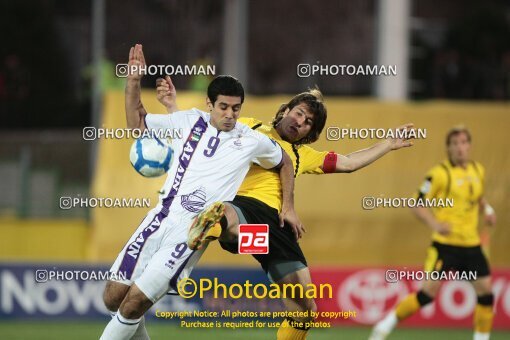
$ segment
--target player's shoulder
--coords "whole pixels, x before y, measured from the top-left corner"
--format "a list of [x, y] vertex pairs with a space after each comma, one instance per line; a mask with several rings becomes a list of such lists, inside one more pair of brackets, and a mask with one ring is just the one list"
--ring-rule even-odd
[[257, 120], [249, 118], [247, 119], [243, 119], [239, 118], [236, 124], [235, 128], [237, 132], [242, 134], [256, 137], [257, 139], [264, 138], [265, 138], [264, 134], [260, 133], [260, 132], [253, 128], [254, 127], [253, 123], [256, 123]]
[[318, 151], [310, 146], [306, 145], [299, 145], [297, 149], [298, 153], [305, 156], [310, 154], [314, 154], [320, 151]]
[[171, 114], [172, 118], [175, 122], [179, 122], [185, 124], [193, 124], [197, 122], [197, 120], [201, 119], [205, 122], [209, 121], [210, 117], [208, 113], [205, 112], [195, 108], [190, 108], [192, 109], [178, 111]]
[[244, 119], [242, 121], [241, 117], [240, 119], [238, 119], [235, 126], [235, 130], [244, 134], [253, 132], [251, 128]]
[[208, 120], [209, 114], [196, 108], [190, 108], [192, 109], [183, 110], [175, 112], [172, 115], [175, 117], [181, 117], [198, 118], [200, 117]]
[[470, 163], [472, 166], [475, 172], [479, 174], [482, 178], [485, 174], [485, 169], [483, 165], [480, 162], [472, 160]]
[[474, 160], [470, 162], [474, 168], [480, 171], [484, 171], [485, 170], [484, 166], [480, 163], [481, 162], [475, 161]]
[[449, 175], [450, 168], [451, 168], [448, 163], [448, 161], [444, 161], [435, 165], [431, 168], [429, 169], [427, 173], [427, 177], [431, 177], [435, 179], [447, 179]]
[[253, 128], [258, 127], [256, 126], [263, 123], [259, 120], [251, 117], [240, 117], [238, 120], [238, 122], [244, 124], [253, 129]]

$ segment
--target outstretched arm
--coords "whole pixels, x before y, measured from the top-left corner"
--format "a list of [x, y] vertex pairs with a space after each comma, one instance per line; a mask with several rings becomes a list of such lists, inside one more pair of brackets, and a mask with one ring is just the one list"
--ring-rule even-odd
[[[412, 146], [413, 142], [408, 139], [402, 138], [390, 138], [368, 148], [357, 151], [344, 156], [345, 155], [336, 154], [336, 167], [334, 172], [341, 173], [349, 173], [362, 168], [372, 163], [386, 154], [390, 151]], [[409, 130], [414, 126], [412, 123], [408, 123], [397, 128], [396, 131]]]
[[130, 129], [140, 129], [145, 130], [146, 127], [144, 122], [144, 118], [147, 113], [141, 101], [141, 83], [140, 83], [142, 76], [141, 71], [141, 67], [145, 65], [145, 61], [141, 44], [136, 44], [133, 48], [132, 46], [129, 53], [128, 72], [125, 93], [125, 103], [127, 127]]

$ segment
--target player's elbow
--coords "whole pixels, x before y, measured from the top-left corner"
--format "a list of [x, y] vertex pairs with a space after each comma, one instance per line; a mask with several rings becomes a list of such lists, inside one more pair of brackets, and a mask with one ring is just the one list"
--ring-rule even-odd
[[355, 167], [353, 163], [351, 162], [342, 162], [341, 164], [337, 164], [336, 171], [336, 172], [343, 173], [350, 173], [354, 172], [360, 168]]
[[138, 119], [127, 119], [127, 129], [131, 130], [135, 130], [135, 129], [139, 130], [143, 130], [142, 131], [146, 129], [145, 122], [145, 115], [141, 114], [139, 114], [138, 117]]

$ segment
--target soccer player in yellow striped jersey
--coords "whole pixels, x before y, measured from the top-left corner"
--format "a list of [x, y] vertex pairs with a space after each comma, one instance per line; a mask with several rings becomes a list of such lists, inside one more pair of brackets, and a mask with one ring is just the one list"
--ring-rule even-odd
[[[279, 214], [281, 207], [281, 186], [279, 178], [272, 171], [266, 171], [253, 164], [234, 200], [230, 202], [224, 202], [225, 214], [219, 222], [218, 227], [211, 228], [215, 221], [217, 206], [200, 214], [191, 227], [187, 246], [193, 249], [199, 249], [211, 238], [218, 238], [222, 247], [226, 250], [236, 254], [238, 250], [238, 223], [269, 224], [269, 255], [254, 255], [270, 279], [281, 286], [285, 284], [298, 284], [305, 288], [312, 282], [305, 257], [298, 243], [304, 231], [303, 226], [297, 221], [283, 222], [284, 211]], [[373, 162], [392, 150], [411, 146], [412, 142], [405, 139], [390, 139], [376, 144], [369, 148], [355, 152], [345, 156], [331, 152], [318, 152], [307, 145], [316, 141], [326, 123], [327, 113], [320, 91], [311, 90], [294, 96], [289, 102], [279, 108], [272, 123], [268, 126], [253, 118], [240, 118], [239, 122], [267, 135], [276, 141], [290, 156], [294, 164], [296, 177], [301, 174], [347, 173], [357, 170]], [[308, 331], [307, 322], [312, 320], [311, 316], [284, 320], [277, 334], [277, 340], [298, 340], [305, 339]], [[176, 111], [176, 92], [170, 78], [158, 80], [158, 99], [171, 113]], [[288, 311], [317, 311], [314, 299], [297, 297], [282, 300]], [[406, 124], [398, 129], [411, 129], [413, 124]]]
[[[277, 141], [284, 150], [291, 158], [295, 166], [295, 175], [296, 177], [302, 174], [325, 174], [323, 168], [326, 157], [328, 157], [329, 152], [317, 151], [310, 147], [305, 145], [297, 146], [283, 140], [278, 133], [276, 129], [271, 126], [265, 125], [258, 119], [241, 117], [238, 121], [251, 127]], [[281, 191], [281, 185], [279, 177], [273, 172], [267, 171], [259, 167], [252, 167], [249, 172], [238, 191], [238, 195], [255, 198], [280, 211], [281, 203], [281, 196], [274, 193]]]
[[[478, 229], [479, 211], [483, 212], [486, 224], [491, 226], [495, 224], [496, 218], [494, 210], [483, 197], [485, 173], [482, 164], [470, 160], [471, 134], [464, 126], [452, 128], [448, 133], [446, 140], [448, 159], [432, 168], [427, 174], [416, 196], [423, 199], [442, 198], [453, 198], [453, 207], [439, 208], [412, 208], [418, 218], [432, 229], [432, 244], [429, 249], [424, 268], [427, 271], [458, 271], [466, 277], [469, 272], [476, 273], [476, 280], [472, 281], [478, 300], [474, 316], [474, 340], [489, 339], [493, 316], [493, 295], [491, 289], [491, 280], [488, 262], [481, 248]], [[396, 308], [374, 327], [371, 339], [384, 339], [398, 323], [415, 313], [422, 307], [434, 300], [442, 281], [426, 281], [418, 292], [410, 294], [399, 303]]]

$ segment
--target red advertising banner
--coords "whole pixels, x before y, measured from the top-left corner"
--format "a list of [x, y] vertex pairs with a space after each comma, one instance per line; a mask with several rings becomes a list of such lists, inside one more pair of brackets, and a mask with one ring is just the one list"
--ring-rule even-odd
[[[344, 313], [345, 318], [328, 319], [324, 318], [318, 319], [337, 324], [355, 324], [372, 325], [380, 320], [408, 294], [418, 290], [422, 282], [420, 269], [407, 268], [403, 269], [376, 269], [356, 268], [352, 269], [311, 268], [312, 281], [317, 285], [324, 284], [330, 284], [333, 289], [333, 299], [325, 298], [316, 300], [319, 312], [356, 312], [354, 317]], [[472, 328], [473, 312], [477, 302], [475, 291], [469, 281], [457, 280], [447, 280], [442, 283], [441, 288], [433, 303], [426, 306], [414, 315], [402, 323], [403, 326], [416, 327], [435, 326], [439, 327]], [[495, 308], [494, 329], [510, 329], [510, 270], [497, 269], [492, 271], [492, 285], [495, 298]], [[405, 271], [405, 275], [398, 275]]]

